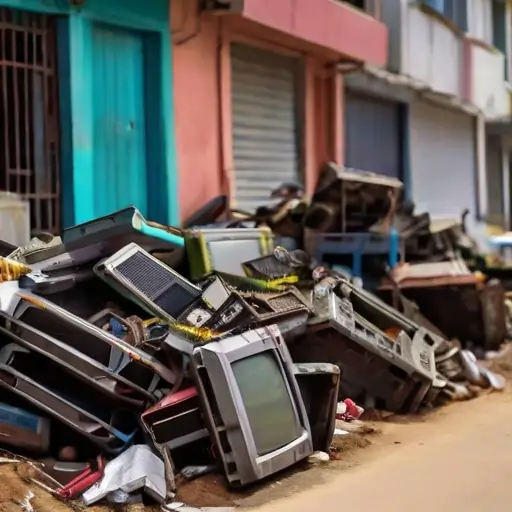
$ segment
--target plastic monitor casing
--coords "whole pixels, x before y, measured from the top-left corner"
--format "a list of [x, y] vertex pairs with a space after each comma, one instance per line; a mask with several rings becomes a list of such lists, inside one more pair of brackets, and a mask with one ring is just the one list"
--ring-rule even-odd
[[98, 242], [107, 243], [113, 247], [114, 252], [130, 242], [138, 242], [142, 245], [149, 244], [154, 244], [176, 250], [180, 250], [184, 244], [180, 230], [169, 226], [165, 226], [154, 222], [150, 222], [145, 219], [137, 208], [131, 206], [112, 213], [106, 216], [95, 219], [85, 223], [73, 226], [64, 230], [61, 237], [68, 250], [94, 244]]
[[[95, 359], [59, 340], [15, 318], [0, 312], [0, 334], [4, 341], [8, 340], [19, 346], [29, 350], [53, 361], [66, 371], [73, 374], [85, 382], [129, 407], [142, 408], [145, 403], [156, 401], [151, 392], [151, 387], [158, 385], [158, 380], [152, 379], [150, 386], [144, 388], [132, 382]], [[132, 391], [132, 393], [125, 395], [116, 392], [116, 385], [120, 385]], [[9, 328], [1, 326], [5, 322]]]
[[[246, 276], [243, 266], [243, 262], [266, 255], [272, 252], [274, 248], [274, 241], [271, 229], [262, 227], [260, 228], [241, 228], [221, 229], [209, 228], [192, 230], [185, 232], [185, 243], [190, 265], [190, 271], [193, 279], [199, 279], [213, 271], [222, 271], [241, 276]], [[213, 256], [211, 252], [211, 244], [218, 242], [225, 244], [227, 248], [232, 247], [228, 257], [223, 260], [222, 267], [215, 265]], [[241, 242], [246, 242], [250, 245], [254, 244], [255, 249], [254, 253], [248, 254], [247, 250], [243, 251], [237, 250], [237, 245]]]
[[[89, 402], [86, 406], [80, 405], [80, 398], [74, 395], [67, 397], [55, 390], [51, 389], [11, 366], [13, 361], [17, 354], [30, 354], [30, 350], [10, 344], [2, 347], [0, 351], [0, 387], [24, 399], [46, 413], [64, 423], [110, 453], [117, 453], [125, 448], [131, 441], [137, 430], [137, 415], [133, 412], [121, 409], [112, 411], [113, 402], [110, 402], [110, 407], [103, 407], [97, 403], [98, 396], [87, 391], [89, 397], [95, 405], [91, 407]], [[95, 409], [101, 409], [104, 414], [97, 415]], [[74, 382], [70, 381], [66, 385], [73, 386]], [[123, 431], [116, 427], [117, 422]]]
[[111, 255], [129, 243], [135, 242], [149, 252], [154, 253], [159, 253], [159, 257], [173, 266], [178, 264], [182, 261], [184, 254], [184, 243], [180, 230], [146, 221], [137, 209], [132, 206], [97, 219], [65, 229], [61, 235], [61, 244], [56, 238], [51, 244], [33, 243], [17, 248], [12, 256], [15, 259], [24, 261], [34, 269], [33, 265], [38, 264], [38, 271], [49, 271], [94, 261]]
[[163, 398], [156, 404], [144, 412], [141, 416], [142, 425], [151, 437], [155, 446], [160, 448], [164, 445], [172, 450], [195, 442], [209, 436], [209, 432], [205, 427], [200, 412], [198, 392], [193, 386], [168, 395]]
[[0, 306], [1, 312], [19, 319], [28, 307], [33, 307], [43, 310], [50, 315], [53, 315], [98, 338], [98, 343], [103, 342], [112, 347], [112, 360], [108, 367], [114, 371], [119, 371], [128, 364], [135, 363], [151, 369], [154, 373], [169, 383], [174, 383], [177, 377], [174, 372], [152, 355], [145, 351], [131, 345], [59, 306], [41, 297], [24, 290], [19, 290], [18, 282], [14, 281], [0, 284]]
[[328, 363], [299, 363], [294, 365], [294, 370], [308, 415], [312, 434], [313, 450], [329, 452], [333, 437], [336, 424], [336, 416], [340, 383], [340, 370], [338, 366]]
[[[194, 370], [198, 378], [199, 390], [205, 401], [206, 418], [220, 453], [228, 480], [232, 486], [242, 486], [262, 479], [288, 467], [310, 455], [313, 451], [311, 429], [294, 371], [294, 366], [285, 343], [277, 326], [269, 326], [195, 348], [192, 359]], [[282, 372], [292, 403], [301, 433], [298, 437], [286, 445], [271, 453], [258, 456], [247, 413], [231, 366], [235, 362], [268, 351], [274, 355]], [[213, 394], [207, 392], [205, 383], [209, 385]], [[220, 418], [216, 415], [214, 411], [218, 411]]]

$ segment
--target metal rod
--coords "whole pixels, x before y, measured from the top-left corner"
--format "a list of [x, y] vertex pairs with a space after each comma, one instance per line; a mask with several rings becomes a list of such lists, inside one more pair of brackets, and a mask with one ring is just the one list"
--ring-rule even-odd
[[[49, 133], [51, 129], [50, 124], [49, 87], [48, 76], [43, 77], [43, 92], [44, 114], [44, 149], [44, 180], [43, 187], [48, 193], [53, 193], [52, 180], [53, 167], [51, 164], [51, 158]], [[47, 18], [44, 21], [45, 34], [42, 43], [42, 54], [43, 64], [46, 68], [49, 64], [48, 54], [49, 50], [48, 46], [50, 36], [47, 25]], [[47, 229], [53, 231], [55, 228], [53, 220], [53, 199], [45, 202], [44, 206], [40, 205], [40, 209], [44, 209], [47, 217]]]
[[[25, 66], [23, 75], [24, 81], [23, 87], [24, 99], [24, 118], [25, 140], [24, 148], [25, 150], [25, 158], [24, 167], [26, 170], [30, 170], [25, 180], [25, 192], [29, 189], [30, 177], [32, 173], [31, 155], [30, 132], [29, 103], [29, 71]], [[28, 31], [24, 31], [24, 46], [23, 51], [25, 64], [29, 62], [29, 54], [28, 50], [29, 44], [29, 35]], [[22, 166], [20, 165], [18, 169], [18, 174], [23, 175]], [[29, 16], [24, 12], [24, 18]]]
[[[16, 69], [12, 69], [12, 89], [14, 108], [14, 125], [15, 149], [15, 168], [16, 170], [21, 167], [20, 156], [20, 121], [19, 94], [18, 73]], [[17, 59], [17, 50], [16, 31], [11, 31], [12, 55], [13, 60]], [[19, 194], [21, 193], [21, 178], [18, 173], [16, 176], [16, 181], [15, 192]]]

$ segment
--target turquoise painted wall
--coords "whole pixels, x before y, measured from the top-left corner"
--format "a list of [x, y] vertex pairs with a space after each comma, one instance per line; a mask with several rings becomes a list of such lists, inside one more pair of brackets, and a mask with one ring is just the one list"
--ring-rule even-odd
[[148, 140], [149, 171], [148, 188], [153, 192], [150, 196], [147, 216], [154, 220], [175, 225], [179, 223], [178, 189], [172, 84], [172, 65], [169, 17], [169, 0], [85, 0], [81, 6], [71, 6], [69, 0], [0, 0], [0, 5], [46, 13], [63, 15], [59, 25], [59, 59], [62, 125], [62, 160], [64, 215], [65, 225], [87, 221], [98, 215], [95, 199], [94, 147], [92, 81], [94, 63], [92, 56], [92, 23], [100, 22], [148, 32], [148, 45], [146, 63], [146, 72], [149, 88], [147, 95], [151, 107], [147, 113], [149, 133]]

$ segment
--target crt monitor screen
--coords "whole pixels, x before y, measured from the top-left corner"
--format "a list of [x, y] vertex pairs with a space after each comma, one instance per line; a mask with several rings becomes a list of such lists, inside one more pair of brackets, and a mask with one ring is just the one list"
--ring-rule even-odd
[[258, 455], [262, 456], [277, 450], [298, 438], [302, 432], [284, 375], [274, 355], [269, 352], [263, 352], [256, 355], [245, 358], [232, 363], [232, 369], [243, 401]]
[[208, 248], [213, 269], [217, 271], [239, 275], [245, 275], [241, 264], [261, 256], [261, 250], [260, 241], [257, 237], [252, 239], [238, 240], [218, 240], [208, 242]]

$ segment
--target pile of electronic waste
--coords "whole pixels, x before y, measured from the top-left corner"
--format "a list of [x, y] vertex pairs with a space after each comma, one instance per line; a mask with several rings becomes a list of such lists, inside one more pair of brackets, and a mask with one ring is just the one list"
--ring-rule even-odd
[[17, 248], [1, 243], [0, 316], [0, 444], [41, 462], [55, 494], [65, 500], [80, 497], [88, 505], [105, 498], [121, 504], [146, 497], [168, 504], [176, 494], [176, 475], [194, 466], [218, 467], [232, 486], [246, 486], [305, 459], [315, 451], [328, 451], [333, 437], [338, 402], [349, 397], [366, 407], [410, 414], [452, 398], [468, 398], [476, 387], [501, 388], [500, 378], [480, 368], [468, 352], [411, 316], [394, 308], [328, 268], [316, 265], [304, 251], [288, 251], [276, 245], [269, 227], [246, 228], [200, 227], [181, 230], [146, 221], [137, 209], [131, 208], [64, 230], [60, 237], [33, 240], [29, 245]]

